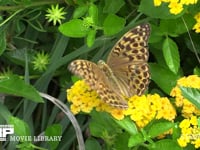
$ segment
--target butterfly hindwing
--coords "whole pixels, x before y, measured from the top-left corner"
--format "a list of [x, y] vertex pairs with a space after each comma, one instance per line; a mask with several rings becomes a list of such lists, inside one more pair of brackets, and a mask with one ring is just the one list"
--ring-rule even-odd
[[120, 108], [127, 108], [127, 103], [123, 98], [123, 97], [117, 94], [114, 90], [111, 83], [108, 80], [108, 79], [104, 73], [96, 64], [86, 60], [76, 60], [72, 62], [71, 62], [69, 66], [68, 67], [69, 70], [76, 75], [84, 79], [87, 84], [91, 87], [91, 89], [96, 91], [102, 100], [111, 105], [112, 106]]

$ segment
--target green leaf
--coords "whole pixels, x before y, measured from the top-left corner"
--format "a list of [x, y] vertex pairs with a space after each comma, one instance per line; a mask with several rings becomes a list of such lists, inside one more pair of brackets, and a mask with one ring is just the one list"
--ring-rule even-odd
[[7, 106], [5, 104], [1, 103], [0, 104], [0, 117], [1, 115], [0, 120], [3, 119], [7, 121], [8, 123], [8, 118], [12, 115], [10, 111], [9, 111]]
[[120, 9], [125, 3], [124, 0], [105, 0], [105, 5], [103, 9], [103, 12], [106, 13], [113, 13], [113, 14], [117, 13]]
[[86, 140], [85, 145], [86, 150], [101, 150], [101, 147], [97, 140], [93, 138], [90, 138]]
[[[23, 142], [17, 145], [16, 146], [17, 149], [24, 150], [34, 150], [34, 146], [35, 147], [32, 143], [28, 141], [29, 142]], [[37, 148], [38, 150], [38, 147]]]
[[176, 44], [173, 40], [168, 37], [164, 40], [163, 47], [163, 53], [166, 63], [170, 70], [176, 74], [177, 74], [178, 71], [180, 66], [180, 58], [178, 48]]
[[193, 74], [200, 76], [200, 68], [199, 67], [195, 67], [193, 72], [195, 73]]
[[[191, 30], [193, 27], [195, 23], [195, 20], [192, 14], [184, 14], [184, 15], [183, 18], [171, 19], [166, 20], [165, 18], [165, 20], [161, 20], [160, 23], [160, 30], [162, 34], [163, 32], [163, 35], [166, 35], [175, 36], [175, 37], [188, 31], [187, 30], [188, 27], [188, 30]], [[187, 27], [186, 26], [183, 21], [183, 19], [184, 17], [185, 22], [187, 22]], [[177, 28], [174, 28], [175, 27]]]
[[72, 78], [71, 79], [73, 83], [74, 83], [79, 80], [80, 80], [80, 78], [74, 75], [70, 77]]
[[[30, 129], [27, 123], [20, 119], [16, 117], [10, 116], [9, 121], [8, 119], [8, 124], [10, 124], [14, 125], [14, 133], [18, 136], [31, 136], [31, 134]], [[22, 141], [19, 142], [23, 142], [23, 140], [24, 139], [21, 139]]]
[[108, 35], [113, 35], [117, 33], [124, 27], [125, 23], [125, 19], [117, 16], [118, 15], [110, 14], [109, 14], [104, 21], [103, 25], [104, 33], [104, 34], [110, 36]]
[[128, 117], [126, 117], [122, 120], [116, 120], [115, 118], [115, 122], [119, 125], [130, 134], [136, 134], [138, 132], [137, 127], [133, 121]]
[[121, 130], [114, 120], [113, 119], [109, 114], [104, 112], [100, 112], [92, 111], [92, 113], [90, 113], [92, 117], [92, 118], [89, 125], [90, 130], [92, 135], [98, 137], [102, 137], [102, 136], [104, 132], [108, 132], [109, 135], [115, 134], [120, 131], [121, 131]]
[[182, 150], [182, 148], [177, 144], [178, 143], [170, 139], [162, 139], [164, 140], [160, 140], [156, 142], [151, 145], [153, 147], [148, 149], [152, 150]]
[[[53, 136], [60, 137], [61, 139], [62, 129], [62, 128], [60, 124], [54, 124], [52, 125], [47, 127], [47, 129], [45, 131], [45, 135], [49, 137], [55, 137]], [[59, 139], [57, 138], [59, 140], [54, 141], [47, 141], [51, 148], [52, 149], [56, 149], [59, 143], [60, 143]]]
[[6, 48], [6, 38], [5, 31], [1, 31], [0, 38], [0, 55], [2, 55]]
[[92, 4], [91, 3], [88, 10], [88, 14], [90, 18], [91, 17], [95, 25], [99, 24], [98, 23], [98, 9], [96, 5]]
[[182, 14], [183, 16], [184, 11], [179, 14], [176, 15], [170, 14], [168, 6], [168, 3], [163, 3], [159, 6], [158, 7], [154, 6], [153, 0], [141, 0], [140, 5], [138, 10], [146, 15], [152, 17], [150, 18], [168, 19], [174, 19], [180, 17]]
[[192, 41], [188, 35], [184, 36], [184, 42], [189, 50], [190, 50], [195, 53], [198, 52], [196, 53], [200, 54], [200, 45], [199, 38], [199, 34], [197, 34], [194, 32], [190, 32], [190, 36], [192, 37]]
[[198, 126], [200, 129], [200, 117], [197, 118]]
[[157, 28], [159, 27], [153, 24], [151, 24], [151, 35], [149, 41], [149, 43], [156, 43], [162, 40], [163, 38], [162, 34], [161, 33], [160, 28]]
[[152, 137], [153, 138], [162, 134], [170, 129], [174, 127], [174, 123], [166, 120], [157, 120], [154, 122], [149, 126], [148, 127], [148, 133], [147, 131], [148, 136]]
[[145, 142], [144, 138], [142, 134], [143, 133], [136, 133], [138, 134], [133, 135], [129, 138], [128, 145], [128, 147], [132, 147], [142, 143]]
[[73, 14], [73, 18], [76, 19], [77, 19], [85, 15], [88, 9], [88, 6], [87, 5], [83, 5], [78, 7], [74, 10]]
[[164, 67], [157, 64], [151, 63], [149, 63], [151, 75], [151, 79], [165, 92], [168, 94], [170, 94], [170, 93], [172, 89], [172, 88], [176, 86], [176, 84], [177, 78], [178, 80], [180, 76], [178, 75], [176, 75], [169, 70], [164, 68]]
[[184, 87], [180, 86], [181, 91], [182, 95], [192, 103], [199, 109], [200, 109], [200, 89], [192, 88]]
[[92, 30], [92, 29], [88, 32], [87, 39], [87, 46], [90, 47], [94, 44], [94, 42], [96, 34], [96, 30]]
[[43, 102], [43, 100], [39, 94], [34, 87], [28, 84], [27, 84], [16, 75], [9, 75], [11, 76], [7, 76], [0, 78], [0, 93], [2, 93], [14, 95], [24, 97], [35, 102]]
[[177, 122], [175, 123], [173, 124], [175, 124], [173, 128], [172, 139], [175, 140], [176, 140], [180, 137], [181, 133], [181, 129], [179, 127], [179, 123]]
[[74, 20], [70, 20], [70, 21], [63, 24], [59, 26], [59, 31], [66, 36], [77, 38], [85, 37], [87, 35], [89, 28], [85, 26], [83, 20], [79, 19], [72, 19]]
[[125, 132], [122, 133], [115, 137], [117, 138], [114, 138], [118, 140], [115, 140], [115, 144], [114, 142], [115, 148], [117, 150], [129, 150], [128, 146], [128, 142], [130, 137], [129, 133]]

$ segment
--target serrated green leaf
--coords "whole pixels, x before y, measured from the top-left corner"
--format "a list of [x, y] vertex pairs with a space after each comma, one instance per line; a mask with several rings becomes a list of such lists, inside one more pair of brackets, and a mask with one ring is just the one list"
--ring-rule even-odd
[[[45, 131], [45, 135], [49, 137], [57, 136], [58, 138], [58, 136], [61, 137], [62, 132], [62, 128], [60, 124], [54, 124], [52, 125], [47, 127], [47, 129]], [[47, 141], [51, 148], [52, 149], [56, 149], [56, 148], [58, 145], [60, 141], [58, 140], [54, 141]]]
[[59, 26], [59, 31], [66, 36], [77, 38], [84, 37], [86, 36], [89, 30], [89, 28], [87, 28], [84, 24], [83, 20], [79, 19], [72, 19], [74, 20], [70, 20], [70, 21], [63, 24]]
[[182, 95], [192, 103], [199, 109], [200, 109], [200, 89], [192, 88], [184, 87], [180, 86], [181, 91]]
[[2, 93], [14, 95], [24, 97], [35, 102], [43, 102], [43, 100], [39, 94], [34, 87], [28, 84], [27, 84], [16, 75], [9, 75], [11, 76], [7, 76], [4, 78], [0, 78], [0, 93]]
[[149, 63], [151, 74], [151, 78], [162, 90], [168, 94], [170, 94], [170, 93], [172, 89], [172, 88], [176, 86], [176, 82], [179, 78], [181, 76], [177, 75], [176, 75], [169, 70], [164, 68], [164, 67], [157, 64]]
[[150, 126], [148, 128], [148, 133], [147, 131], [148, 136], [149, 136], [153, 138], [162, 134], [170, 129], [174, 127], [174, 123], [166, 120], [159, 120], [155, 122]]
[[173, 40], [168, 37], [164, 40], [163, 47], [163, 53], [166, 63], [171, 71], [175, 73], [176, 75], [178, 71], [180, 66], [180, 58], [178, 48], [176, 44]]
[[88, 33], [87, 37], [86, 41], [87, 39], [87, 46], [90, 47], [94, 44], [94, 42], [96, 34], [96, 30], [90, 30]]
[[117, 13], [120, 9], [125, 3], [124, 0], [105, 0], [105, 5], [103, 9], [103, 12], [106, 13], [113, 13], [113, 14]]
[[116, 120], [115, 118], [115, 122], [119, 125], [130, 134], [132, 134], [132, 135], [137, 133], [138, 132], [137, 127], [133, 121], [128, 117], [126, 117], [122, 120]]
[[[31, 136], [30, 128], [29, 127], [27, 123], [20, 119], [16, 117], [10, 116], [10, 118], [8, 120], [8, 124], [10, 124], [14, 125], [14, 133], [18, 136]], [[22, 140], [21, 142], [23, 142]]]
[[162, 139], [164, 140], [160, 140], [152, 144], [152, 147], [148, 148], [151, 150], [182, 150], [182, 149], [178, 144], [178, 143], [170, 139]]
[[88, 10], [88, 5], [82, 5], [78, 7], [74, 10], [73, 14], [73, 18], [76, 19], [77, 19], [85, 15]]
[[104, 34], [109, 36], [112, 35], [116, 34], [117, 33], [124, 27], [125, 23], [125, 19], [117, 16], [118, 15], [110, 14], [109, 14], [104, 21], [103, 25], [104, 33]]

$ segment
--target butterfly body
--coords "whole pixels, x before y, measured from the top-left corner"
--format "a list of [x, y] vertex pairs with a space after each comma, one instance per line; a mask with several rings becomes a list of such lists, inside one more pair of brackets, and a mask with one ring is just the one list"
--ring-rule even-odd
[[148, 51], [148, 47], [147, 43], [150, 32], [150, 28], [148, 24], [144, 24], [136, 27], [126, 33], [115, 45], [111, 51], [108, 57], [106, 62], [101, 60], [96, 64], [92, 62], [85, 60], [76, 60], [71, 62], [68, 68], [73, 73], [84, 79], [89, 86], [98, 93], [101, 99], [112, 106], [124, 109], [126, 109], [128, 106], [126, 99], [127, 98], [137, 94], [138, 95], [142, 95], [148, 86], [150, 77], [148, 64], [147, 63], [149, 54]]

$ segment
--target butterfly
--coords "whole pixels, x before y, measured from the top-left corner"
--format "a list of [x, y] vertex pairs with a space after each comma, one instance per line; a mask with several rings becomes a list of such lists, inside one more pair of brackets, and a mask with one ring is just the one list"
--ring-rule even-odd
[[150, 76], [148, 63], [147, 63], [149, 55], [148, 48], [148, 40], [150, 33], [150, 24], [141, 24], [130, 30], [122, 36], [120, 40], [116, 43], [109, 54], [106, 63], [102, 59], [96, 64], [90, 61], [78, 59], [73, 61], [69, 64], [68, 69], [74, 74], [84, 79], [87, 85], [89, 85], [91, 89], [96, 91], [101, 99], [106, 103], [114, 107], [124, 109], [128, 109], [128, 104], [127, 99], [134, 95], [142, 95], [147, 88], [149, 83]]

